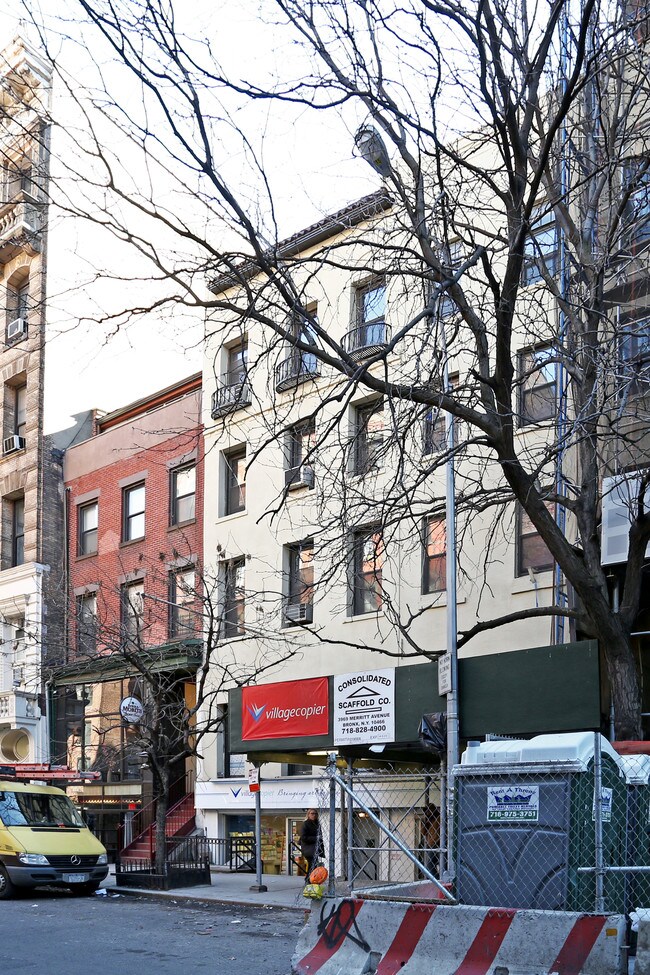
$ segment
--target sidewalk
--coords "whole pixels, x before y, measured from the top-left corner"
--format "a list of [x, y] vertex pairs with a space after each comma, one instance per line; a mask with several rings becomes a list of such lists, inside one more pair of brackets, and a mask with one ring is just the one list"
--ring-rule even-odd
[[263, 875], [263, 884], [269, 888], [266, 892], [251, 891], [250, 887], [256, 883], [255, 874], [224, 871], [213, 872], [211, 876], [211, 885], [175, 889], [167, 891], [117, 887], [115, 883], [114, 865], [110, 865], [108, 878], [100, 885], [111, 893], [175, 901], [189, 905], [193, 903], [202, 904], [228, 904], [266, 908], [280, 908], [303, 912], [310, 909], [311, 901], [302, 896], [304, 878], [292, 876]]

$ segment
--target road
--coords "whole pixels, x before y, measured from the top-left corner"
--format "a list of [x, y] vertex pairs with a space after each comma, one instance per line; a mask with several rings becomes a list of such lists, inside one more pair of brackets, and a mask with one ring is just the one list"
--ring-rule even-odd
[[19, 899], [0, 902], [0, 970], [3, 975], [186, 975], [289, 975], [291, 958], [303, 920], [302, 914], [283, 910], [218, 905], [194, 908], [129, 896], [74, 898], [64, 892], [37, 891]]

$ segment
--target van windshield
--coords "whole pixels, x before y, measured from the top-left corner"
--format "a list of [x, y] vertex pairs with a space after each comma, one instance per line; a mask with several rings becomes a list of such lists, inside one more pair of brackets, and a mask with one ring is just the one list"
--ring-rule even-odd
[[4, 826], [20, 826], [81, 827], [85, 825], [79, 813], [67, 797], [44, 793], [0, 791], [0, 819]]

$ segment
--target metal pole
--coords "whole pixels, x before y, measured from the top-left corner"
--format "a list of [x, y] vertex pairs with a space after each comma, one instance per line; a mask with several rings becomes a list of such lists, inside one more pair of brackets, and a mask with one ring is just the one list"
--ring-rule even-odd
[[447, 841], [448, 834], [447, 823], [447, 804], [446, 773], [444, 759], [441, 763], [440, 774], [440, 845], [439, 858], [439, 876], [442, 877], [446, 866], [449, 873], [451, 864], [451, 847]]
[[261, 774], [258, 783], [258, 789], [255, 793], [255, 849], [256, 871], [256, 883], [248, 888], [252, 891], [261, 892], [265, 892], [269, 889], [262, 881], [262, 871], [263, 869], [261, 843]]
[[347, 794], [347, 877], [351, 892], [354, 885], [354, 857], [353, 853], [354, 835], [354, 805], [353, 784], [353, 760], [348, 758], [348, 765], [347, 770], [349, 790]]
[[[451, 687], [446, 698], [447, 722], [447, 822], [451, 827], [453, 813], [453, 802], [454, 792], [453, 771], [459, 760], [458, 670], [457, 647], [457, 579], [455, 501], [455, 474], [453, 453], [455, 440], [454, 419], [452, 413], [446, 413], [446, 441], [447, 451], [446, 474], [446, 598], [447, 650], [450, 660], [450, 681]], [[445, 348], [445, 356], [443, 368], [443, 381], [445, 393], [451, 393], [451, 386], [449, 378], [447, 342], [443, 324], [443, 340]], [[453, 864], [451, 856], [447, 856], [447, 879], [453, 879]]]
[[336, 816], [336, 755], [333, 753], [328, 753], [327, 768], [329, 778], [329, 839], [328, 862], [328, 885], [327, 892], [328, 896], [334, 896], [335, 892], [335, 870]]
[[597, 731], [594, 735], [594, 811], [595, 833], [595, 912], [601, 914], [604, 910], [604, 878], [602, 832], [602, 765], [601, 742], [601, 736]]

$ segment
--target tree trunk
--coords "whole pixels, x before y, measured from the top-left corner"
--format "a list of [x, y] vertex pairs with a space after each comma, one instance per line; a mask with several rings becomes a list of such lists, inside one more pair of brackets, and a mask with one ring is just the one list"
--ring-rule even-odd
[[637, 667], [629, 636], [620, 632], [607, 635], [600, 639], [604, 652], [614, 709], [614, 725], [616, 740], [638, 740], [642, 739], [641, 702], [641, 695]]
[[155, 851], [155, 870], [157, 874], [164, 876], [166, 856], [166, 819], [169, 803], [169, 771], [167, 767], [163, 767], [160, 771], [154, 770], [153, 779], [155, 792], [156, 810]]

